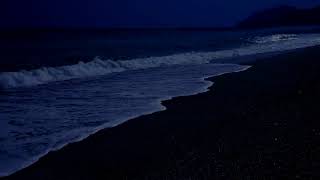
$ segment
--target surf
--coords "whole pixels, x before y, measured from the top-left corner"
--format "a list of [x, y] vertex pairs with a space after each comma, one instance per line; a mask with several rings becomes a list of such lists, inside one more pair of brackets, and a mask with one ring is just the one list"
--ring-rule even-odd
[[0, 72], [0, 85], [1, 89], [7, 89], [11, 88], [35, 86], [49, 83], [74, 79], [91, 77], [134, 70], [153, 68], [165, 66], [198, 64], [206, 64], [211, 63], [218, 59], [234, 58], [235, 57], [253, 55], [267, 53], [278, 52], [320, 45], [320, 34], [275, 34], [277, 35], [263, 36], [259, 36], [245, 40], [248, 44], [242, 46], [237, 48], [208, 52], [189, 52], [158, 57], [150, 57], [125, 60], [120, 59], [118, 60], [105, 59], [98, 57], [96, 57], [92, 60], [88, 62], [80, 62], [76, 64], [57, 67], [44, 67], [32, 70], [22, 70], [15, 72]]

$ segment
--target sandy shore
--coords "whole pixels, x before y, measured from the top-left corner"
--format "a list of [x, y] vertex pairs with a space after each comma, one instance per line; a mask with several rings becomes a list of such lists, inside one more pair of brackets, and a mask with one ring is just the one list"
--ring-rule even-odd
[[163, 103], [168, 109], [163, 111], [131, 120], [117, 127], [103, 130], [80, 142], [71, 144], [56, 152], [52, 152], [33, 165], [5, 179], [40, 179], [61, 180], [68, 179], [85, 180], [102, 179], [118, 180], [135, 179], [139, 180], [148, 179], [152, 180], [215, 179], [283, 179], [320, 179], [320, 173], [320, 70], [320, 47], [314, 47], [268, 58], [257, 61], [242, 63], [254, 66], [250, 69], [244, 72], [229, 74], [209, 79], [215, 83], [209, 92], [193, 96], [176, 98]]

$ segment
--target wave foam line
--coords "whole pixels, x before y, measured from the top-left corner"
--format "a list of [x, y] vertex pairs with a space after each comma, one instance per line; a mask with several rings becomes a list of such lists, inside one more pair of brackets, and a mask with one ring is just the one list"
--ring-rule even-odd
[[320, 34], [290, 35], [275, 35], [255, 38], [258, 39], [254, 44], [243, 47], [233, 49], [210, 52], [194, 52], [178, 54], [168, 56], [143, 58], [130, 60], [120, 60], [116, 61], [110, 60], [103, 60], [97, 57], [92, 61], [86, 63], [80, 62], [78, 64], [56, 67], [45, 67], [29, 71], [7, 72], [0, 73], [0, 88], [10, 88], [32, 86], [49, 83], [50, 82], [61, 81], [73, 79], [103, 75], [116, 72], [121, 72], [129, 70], [134, 70], [152, 68], [164, 66], [196, 64], [202, 64], [209, 63], [214, 60], [228, 58], [265, 53], [276, 52], [320, 45]]
[[294, 40], [298, 38], [298, 35], [294, 34], [276, 34], [274, 35], [266, 36], [251, 38], [253, 39], [249, 39], [249, 41], [255, 43], [260, 44], [276, 42], [283, 41]]

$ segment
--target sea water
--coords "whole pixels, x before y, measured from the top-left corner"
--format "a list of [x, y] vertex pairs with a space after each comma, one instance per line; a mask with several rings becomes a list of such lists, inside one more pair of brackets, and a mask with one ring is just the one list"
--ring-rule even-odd
[[[50, 151], [59, 149], [69, 143], [81, 140], [101, 129], [113, 127], [133, 118], [159, 111], [166, 110], [160, 102], [175, 97], [192, 95], [204, 92], [214, 83], [205, 80], [205, 78], [219, 75], [247, 70], [251, 66], [226, 63], [220, 60], [296, 49], [320, 45], [320, 34], [312, 33], [265, 32], [261, 33], [200, 31], [176, 32], [163, 32], [158, 32], [134, 35], [130, 32], [114, 35], [104, 34], [85, 36], [71, 36], [55, 34], [58, 38], [41, 35], [33, 35], [36, 39], [19, 40], [15, 39], [13, 43], [8, 42], [10, 38], [2, 43], [1, 47], [8, 50], [0, 55], [5, 66], [0, 74], [0, 175], [7, 175], [15, 172], [33, 163]], [[9, 57], [9, 52], [17, 53]]]

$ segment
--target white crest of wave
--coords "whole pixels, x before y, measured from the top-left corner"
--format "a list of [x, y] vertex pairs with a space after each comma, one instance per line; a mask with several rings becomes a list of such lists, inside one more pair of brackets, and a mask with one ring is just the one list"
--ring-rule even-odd
[[298, 38], [298, 35], [296, 34], [276, 34], [274, 35], [264, 36], [260, 37], [256, 37], [252, 39], [248, 40], [251, 42], [259, 44], [268, 43], [270, 43], [282, 41], [294, 40]]
[[9, 72], [0, 73], [0, 86], [3, 88], [7, 88], [38, 85], [51, 82], [67, 80], [71, 79], [103, 75], [116, 72], [120, 72], [128, 70], [133, 70], [151, 68], [155, 67], [175, 65], [192, 64], [201, 64], [209, 62], [209, 58], [204, 57], [202, 53], [187, 53], [181, 54], [161, 57], [155, 57], [145, 58], [130, 60], [122, 60], [117, 61], [109, 60], [103, 60], [97, 57], [92, 61], [85, 63], [80, 61], [78, 64], [56, 67], [45, 67], [29, 71]]
[[38, 85], [58, 81], [68, 80], [72, 79], [103, 75], [116, 72], [121, 72], [129, 70], [134, 70], [151, 68], [176, 65], [201, 64], [205, 64], [217, 59], [222, 59], [250, 55], [282, 51], [308, 47], [318, 45], [320, 45], [320, 34], [291, 35], [289, 34], [280, 34], [264, 37], [256, 37], [256, 39], [260, 39], [254, 44], [243, 47], [232, 49], [209, 52], [196, 52], [184, 53], [159, 57], [152, 57], [128, 60], [119, 60], [115, 61], [111, 60], [102, 60], [101, 58], [97, 57], [93, 60], [89, 62], [79, 62], [78, 64], [56, 67], [45, 67], [29, 71], [9, 72], [4, 72], [0, 73], [0, 88], [11, 88]]

